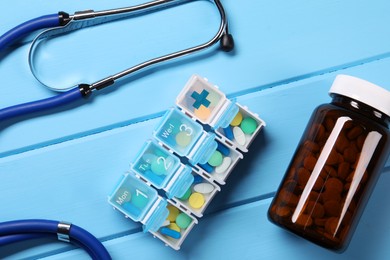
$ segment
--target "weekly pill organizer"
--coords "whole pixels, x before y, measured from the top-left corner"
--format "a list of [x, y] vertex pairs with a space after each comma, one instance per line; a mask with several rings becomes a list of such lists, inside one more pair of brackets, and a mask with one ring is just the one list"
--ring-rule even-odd
[[146, 141], [132, 161], [130, 171], [122, 177], [109, 196], [108, 201], [114, 208], [122, 213], [127, 217], [142, 224], [144, 232], [149, 232], [177, 251], [185, 239], [214, 197], [221, 189], [220, 185], [224, 185], [227, 178], [257, 135], [265, 125], [264, 121], [256, 114], [249, 111], [246, 107], [228, 99], [216, 86], [199, 76], [193, 75], [178, 96], [176, 102], [176, 107], [169, 109], [155, 128], [151, 139]]

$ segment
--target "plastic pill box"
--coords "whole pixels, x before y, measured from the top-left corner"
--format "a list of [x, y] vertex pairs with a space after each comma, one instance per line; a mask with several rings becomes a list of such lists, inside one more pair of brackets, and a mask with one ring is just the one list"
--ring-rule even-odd
[[113, 207], [132, 220], [142, 224], [144, 232], [149, 232], [177, 251], [187, 236], [204, 212], [215, 196], [221, 189], [220, 185], [224, 185], [236, 165], [243, 157], [243, 152], [247, 152], [249, 146], [265, 124], [258, 116], [234, 101], [230, 100], [216, 87], [203, 78], [193, 75], [177, 98], [176, 107], [169, 109], [156, 126], [152, 134], [152, 138], [146, 141], [132, 161], [129, 173], [122, 177], [110, 195], [108, 201]]

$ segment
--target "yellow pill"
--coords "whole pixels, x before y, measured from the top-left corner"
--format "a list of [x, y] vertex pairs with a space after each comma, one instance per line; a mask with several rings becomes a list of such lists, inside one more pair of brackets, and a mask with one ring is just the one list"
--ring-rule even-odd
[[179, 214], [179, 209], [170, 205], [166, 208], [169, 210], [169, 214], [167, 219], [172, 222], [174, 222], [176, 218]]
[[203, 195], [199, 193], [195, 192], [193, 193], [192, 193], [189, 199], [189, 203], [191, 207], [197, 209], [201, 208], [204, 204], [205, 203], [205, 199]]
[[211, 110], [203, 105], [202, 105], [198, 108], [200, 109], [196, 109], [195, 108], [194, 113], [199, 119], [203, 120], [207, 120], [209, 117], [211, 113]]
[[232, 126], [237, 126], [241, 124], [243, 117], [241, 113], [239, 112], [238, 112], [235, 117], [230, 124]]
[[171, 223], [168, 227], [168, 228], [176, 231], [179, 232], [181, 231], [179, 226], [175, 223]]

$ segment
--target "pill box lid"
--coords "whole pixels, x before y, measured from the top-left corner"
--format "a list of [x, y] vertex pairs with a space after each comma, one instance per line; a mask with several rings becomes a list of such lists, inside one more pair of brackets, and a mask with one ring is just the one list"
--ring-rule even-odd
[[[146, 215], [157, 200], [159, 196], [158, 197], [157, 191], [135, 176], [134, 172], [130, 172], [122, 177], [112, 192], [109, 196], [108, 201], [113, 207], [121, 212], [126, 216], [137, 222], [139, 221], [142, 222]], [[140, 199], [136, 201], [135, 198]]]
[[184, 196], [188, 189], [190, 188], [194, 181], [194, 177], [192, 174], [192, 169], [191, 167], [182, 165], [183, 166], [179, 168], [176, 173], [168, 184], [167, 187], [167, 195], [168, 199], [170, 199], [174, 197], [180, 198]]
[[389, 116], [390, 116], [390, 91], [387, 90], [372, 83], [362, 79], [355, 77], [347, 75], [337, 75], [329, 91], [330, 95], [334, 94], [338, 94], [349, 97], [372, 107]]
[[[179, 108], [203, 124], [209, 125], [215, 129], [219, 127], [226, 127], [227, 125], [220, 126], [226, 121], [230, 122], [237, 113], [238, 109], [234, 107], [237, 111], [232, 111], [231, 107], [232, 102], [226, 98], [225, 94], [218, 89], [218, 87], [213, 85], [204, 78], [197, 75], [192, 75], [188, 82], [176, 98], [176, 103]], [[227, 120], [226, 117], [230, 117]]]
[[[153, 135], [157, 140], [163, 144], [172, 151], [180, 156], [185, 157], [189, 154], [198, 140], [203, 134], [203, 129], [201, 125], [194, 120], [187, 116], [182, 112], [176, 108], [172, 108], [167, 110], [160, 122], [156, 126], [154, 130]], [[176, 142], [174, 135], [178, 132], [185, 132], [185, 134], [191, 136], [191, 142], [184, 147], [177, 145], [177, 140]]]
[[[134, 172], [149, 182], [158, 189], [162, 189], [166, 187], [168, 183], [181, 165], [180, 159], [157, 143], [155, 140], [147, 140], [134, 159], [131, 167]], [[157, 174], [153, 172], [153, 165], [156, 164], [161, 165], [166, 171], [162, 174]]]

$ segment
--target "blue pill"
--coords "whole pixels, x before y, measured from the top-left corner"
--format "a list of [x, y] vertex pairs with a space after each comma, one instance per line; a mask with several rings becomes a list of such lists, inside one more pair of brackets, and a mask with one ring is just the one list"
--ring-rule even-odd
[[217, 142], [217, 150], [223, 154], [225, 156], [229, 156], [230, 153], [230, 149], [221, 143], [219, 142]]
[[193, 184], [195, 185], [196, 184], [202, 183], [203, 182], [203, 178], [199, 175], [195, 175], [194, 178]]
[[199, 164], [201, 168], [205, 170], [206, 172], [211, 173], [213, 172], [214, 168], [215, 167], [213, 167], [207, 163], [205, 164]]
[[178, 232], [174, 230], [170, 229], [166, 227], [162, 227], [160, 230], [160, 233], [167, 236], [171, 237], [175, 239], [179, 239], [181, 236], [180, 232]]
[[234, 135], [231, 127], [229, 126], [225, 128], [223, 128], [223, 130], [225, 135], [229, 140], [233, 140], [234, 139]]

